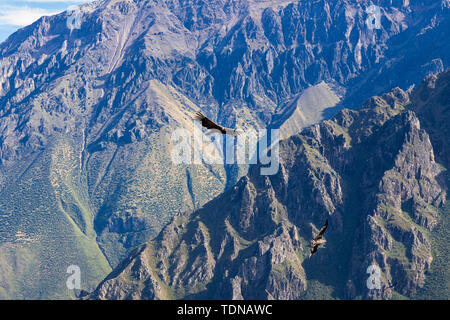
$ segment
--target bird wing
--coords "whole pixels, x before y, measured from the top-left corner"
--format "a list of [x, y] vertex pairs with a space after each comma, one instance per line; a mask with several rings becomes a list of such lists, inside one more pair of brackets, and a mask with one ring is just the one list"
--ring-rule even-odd
[[328, 219], [327, 219], [324, 225], [321, 229], [317, 235], [314, 239], [316, 240], [321, 239], [324, 233], [327, 228], [328, 224]]
[[195, 116], [195, 119], [201, 122], [203, 127], [207, 128], [208, 129], [216, 129], [220, 131], [225, 131], [223, 127], [219, 125], [218, 125], [199, 112], [197, 112]]
[[311, 258], [313, 254], [317, 252], [318, 247], [319, 246], [315, 245], [311, 247], [310, 250], [310, 255], [309, 257]]

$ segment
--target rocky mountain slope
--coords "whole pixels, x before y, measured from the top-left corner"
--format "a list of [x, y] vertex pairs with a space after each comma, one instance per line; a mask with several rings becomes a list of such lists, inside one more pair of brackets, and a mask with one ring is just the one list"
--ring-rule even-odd
[[81, 7], [80, 29], [68, 30], [67, 20], [74, 13], [68, 12], [43, 18], [11, 35], [0, 48], [0, 298], [65, 298], [74, 296], [65, 286], [67, 266], [74, 264], [81, 266], [84, 288], [92, 288], [136, 246], [154, 237], [176, 212], [194, 211], [232, 185], [246, 172], [246, 167], [215, 165], [174, 165], [169, 157], [172, 147], [171, 132], [178, 128], [192, 129], [192, 113], [200, 110], [224, 125], [244, 128], [283, 127], [287, 137], [304, 126], [336, 113], [342, 106], [355, 107], [370, 96], [384, 92], [397, 85], [406, 89], [427, 74], [440, 71], [449, 65], [448, 28], [450, 10], [447, 0], [423, 1], [381, 1], [381, 29], [370, 29], [367, 24], [369, 1], [217, 0], [204, 1], [102, 0]]
[[[97, 287], [90, 298], [111, 299], [263, 299], [358, 298], [371, 299], [414, 298], [430, 277], [434, 259], [431, 241], [436, 227], [448, 219], [442, 210], [447, 196], [445, 174], [450, 162], [437, 163], [430, 135], [421, 126], [421, 117], [410, 110], [419, 109], [425, 113], [432, 108], [434, 114], [448, 114], [450, 107], [448, 96], [450, 81], [450, 70], [440, 76], [426, 79], [416, 91], [409, 93], [397, 88], [387, 94], [370, 98], [359, 111], [343, 110], [332, 119], [310, 127], [280, 143], [280, 172], [275, 176], [260, 176], [257, 165], [233, 187], [195, 212], [176, 216], [154, 240], [138, 247]], [[325, 247], [308, 260], [310, 241], [325, 220], [329, 220]], [[373, 264], [381, 269], [380, 289], [369, 289], [367, 269]], [[448, 286], [436, 295], [443, 299], [449, 299]], [[433, 136], [439, 133], [441, 119], [437, 119]], [[448, 270], [442, 276], [441, 281], [448, 284]], [[440, 245], [448, 248], [448, 243], [440, 241]]]

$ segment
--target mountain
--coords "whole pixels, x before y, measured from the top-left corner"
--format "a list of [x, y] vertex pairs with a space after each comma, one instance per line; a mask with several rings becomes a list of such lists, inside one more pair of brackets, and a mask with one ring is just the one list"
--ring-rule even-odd
[[272, 115], [271, 127], [280, 129], [280, 137], [283, 139], [287, 138], [294, 134], [298, 133], [299, 129], [318, 123], [323, 119], [323, 111], [336, 106], [340, 101], [342, 97], [337, 94], [338, 89], [333, 90], [330, 85], [322, 81], [322, 82], [305, 90], [292, 101], [290, 101], [279, 107], [276, 113]]
[[[421, 120], [423, 114], [450, 114], [450, 69], [438, 77], [429, 77], [414, 91], [409, 93], [397, 88], [386, 94], [370, 98], [359, 110], [342, 110], [334, 118], [312, 126], [280, 143], [280, 171], [274, 176], [261, 176], [257, 164], [233, 187], [195, 212], [177, 215], [155, 239], [138, 247], [107, 276], [92, 294], [90, 298], [105, 299], [300, 299], [334, 298], [395, 299], [434, 296], [444, 300], [450, 296], [448, 262], [436, 269], [435, 260], [448, 261], [448, 230], [442, 229], [442, 225], [448, 226], [448, 211], [447, 196], [449, 159], [442, 157], [436, 163], [433, 144], [447, 138], [445, 120], [437, 119], [429, 135], [422, 126], [430, 117]], [[325, 236], [327, 245], [309, 259], [309, 243], [327, 218], [330, 222]], [[368, 289], [368, 268], [372, 265], [379, 266], [381, 273], [381, 289]], [[438, 253], [432, 248], [436, 239], [442, 252]], [[448, 144], [442, 144], [442, 154], [448, 154]], [[429, 280], [441, 285], [430, 288]], [[436, 230], [445, 235], [439, 240]], [[418, 114], [410, 110], [421, 110]]]
[[79, 28], [69, 29], [67, 24], [74, 12], [66, 12], [41, 19], [11, 35], [0, 48], [0, 298], [67, 298], [75, 296], [66, 287], [67, 267], [74, 264], [80, 266], [83, 288], [91, 290], [137, 246], [156, 236], [176, 212], [192, 212], [231, 187], [247, 172], [247, 165], [174, 164], [170, 156], [173, 145], [172, 132], [181, 127], [193, 132], [192, 114], [199, 110], [222, 125], [243, 128], [281, 128], [287, 138], [304, 127], [331, 116], [344, 107], [356, 108], [367, 98], [399, 86], [405, 90], [417, 83], [426, 75], [441, 71], [449, 66], [448, 28], [450, 8], [447, 0], [423, 1], [379, 1], [381, 24], [376, 30], [368, 27], [370, 1], [200, 0], [103, 0], [80, 6]]

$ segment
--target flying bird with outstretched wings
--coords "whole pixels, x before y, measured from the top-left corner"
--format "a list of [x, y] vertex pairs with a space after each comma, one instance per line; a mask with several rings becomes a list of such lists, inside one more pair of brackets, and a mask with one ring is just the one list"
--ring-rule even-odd
[[195, 116], [196, 121], [200, 121], [202, 126], [211, 131], [206, 134], [208, 134], [219, 131], [221, 133], [225, 135], [225, 134], [229, 134], [235, 136], [237, 136], [240, 132], [236, 129], [226, 128], [215, 123], [198, 111]]
[[316, 253], [317, 250], [319, 246], [325, 244], [326, 242], [327, 241], [323, 239], [323, 235], [328, 225], [328, 219], [327, 219], [324, 225], [319, 232], [312, 241], [311, 244], [310, 254], [309, 258], [311, 258], [314, 253]]

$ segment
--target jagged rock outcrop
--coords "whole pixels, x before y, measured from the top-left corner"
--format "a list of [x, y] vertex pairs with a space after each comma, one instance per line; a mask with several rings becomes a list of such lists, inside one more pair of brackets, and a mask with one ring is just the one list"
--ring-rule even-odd
[[434, 75], [426, 78], [423, 83], [413, 94], [411, 98], [411, 108], [419, 117], [423, 128], [429, 133], [431, 141], [433, 145], [435, 154], [438, 161], [448, 168], [450, 164], [450, 155], [448, 147], [450, 132], [449, 126], [447, 124], [450, 119], [449, 104], [450, 106], [450, 73], [447, 71], [438, 76]]

